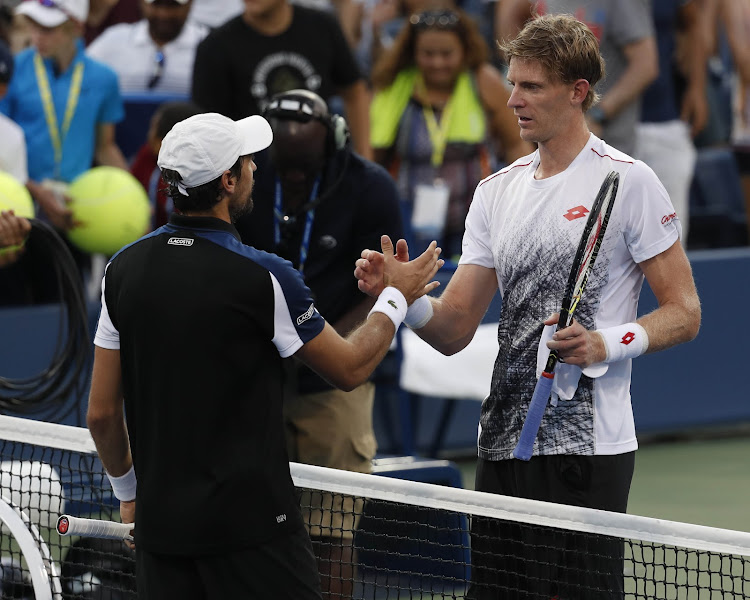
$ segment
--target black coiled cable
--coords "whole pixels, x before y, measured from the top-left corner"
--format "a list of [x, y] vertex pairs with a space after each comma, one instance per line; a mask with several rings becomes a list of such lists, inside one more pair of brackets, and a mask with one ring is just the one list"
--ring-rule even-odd
[[15, 379], [0, 376], [0, 411], [28, 415], [53, 422], [62, 422], [74, 409], [78, 415], [80, 399], [87, 384], [87, 377], [81, 377], [84, 371], [88, 372], [91, 361], [91, 341], [89, 336], [88, 317], [81, 276], [70, 250], [54, 229], [44, 222], [36, 219], [30, 219], [34, 241], [44, 248], [54, 269], [58, 287], [60, 314], [55, 351], [47, 367], [32, 377]]

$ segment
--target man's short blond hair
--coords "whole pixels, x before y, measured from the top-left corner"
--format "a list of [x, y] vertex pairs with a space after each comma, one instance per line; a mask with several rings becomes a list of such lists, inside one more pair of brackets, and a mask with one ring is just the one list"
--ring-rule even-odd
[[594, 86], [605, 76], [605, 64], [599, 50], [598, 40], [588, 26], [571, 15], [543, 15], [530, 20], [514, 39], [500, 44], [500, 48], [504, 53], [509, 65], [513, 58], [538, 61], [554, 78], [564, 83], [572, 83], [580, 79], [588, 80], [590, 89], [582, 105], [585, 112], [599, 100], [599, 96], [594, 90]]

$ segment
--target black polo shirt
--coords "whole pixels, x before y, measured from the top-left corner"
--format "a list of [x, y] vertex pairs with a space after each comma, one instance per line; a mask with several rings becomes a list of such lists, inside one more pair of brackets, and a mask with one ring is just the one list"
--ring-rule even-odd
[[259, 543], [302, 525], [288, 465], [282, 422], [282, 357], [290, 356], [325, 327], [298, 272], [286, 260], [241, 244], [236, 228], [220, 219], [174, 216], [170, 223], [117, 253], [107, 266], [103, 284], [102, 309], [95, 344], [107, 348], [120, 348], [126, 415], [138, 483], [136, 511], [136, 544], [151, 551], [184, 554], [208, 554]]

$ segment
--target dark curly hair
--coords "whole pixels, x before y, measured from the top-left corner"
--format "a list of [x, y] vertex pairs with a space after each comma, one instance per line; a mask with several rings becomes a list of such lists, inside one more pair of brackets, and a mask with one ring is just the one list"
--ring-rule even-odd
[[[222, 183], [222, 175], [213, 180], [201, 185], [191, 188], [187, 188], [188, 196], [184, 195], [178, 188], [178, 183], [182, 181], [182, 177], [177, 171], [169, 169], [162, 169], [162, 177], [169, 187], [168, 194], [173, 201], [175, 207], [178, 211], [187, 213], [192, 212], [207, 211], [220, 202], [224, 196], [224, 189]], [[240, 181], [245, 158], [241, 156], [229, 169], [230, 173]]]

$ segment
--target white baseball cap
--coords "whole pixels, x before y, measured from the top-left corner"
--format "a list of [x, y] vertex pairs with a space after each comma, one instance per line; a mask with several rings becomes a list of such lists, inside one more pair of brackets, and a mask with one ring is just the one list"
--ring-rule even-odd
[[273, 139], [272, 129], [266, 119], [259, 115], [255, 115], [236, 121], [217, 113], [205, 113], [192, 116], [176, 124], [163, 139], [157, 161], [159, 168], [177, 171], [181, 177], [181, 185], [185, 188], [193, 188], [214, 180], [235, 164], [239, 157], [256, 153], [268, 147]]
[[89, 0], [24, 0], [15, 9], [14, 13], [24, 15], [31, 19], [43, 27], [56, 27], [71, 19], [83, 23], [87, 20], [89, 12]]

